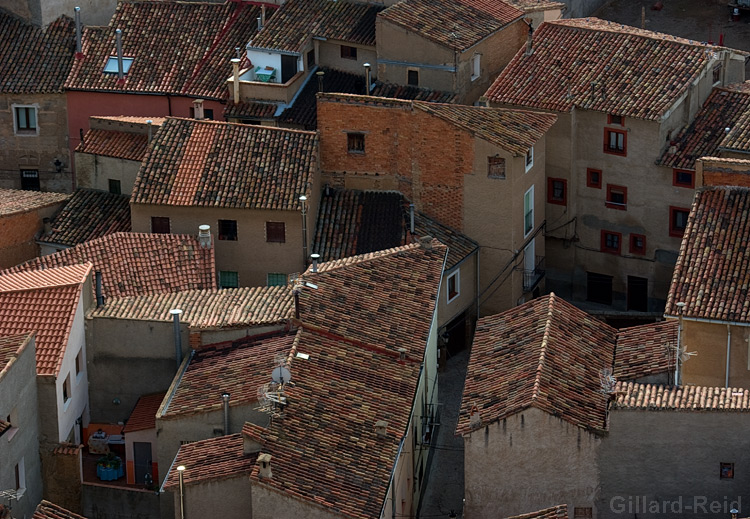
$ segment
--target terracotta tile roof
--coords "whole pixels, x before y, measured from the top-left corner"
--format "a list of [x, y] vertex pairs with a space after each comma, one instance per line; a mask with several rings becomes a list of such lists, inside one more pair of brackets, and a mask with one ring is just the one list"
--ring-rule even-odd
[[164, 117], [155, 117], [133, 116], [119, 115], [117, 116], [99, 116], [91, 117], [91, 121], [102, 120], [108, 120], [113, 121], [133, 124], [146, 125], [149, 120], [153, 126], [160, 126], [167, 119]]
[[629, 410], [721, 411], [742, 412], [750, 411], [750, 390], [741, 388], [728, 388], [693, 386], [667, 386], [635, 383], [631, 382], [618, 382], [615, 389], [616, 399], [612, 404], [612, 409]]
[[377, 81], [371, 91], [371, 95], [389, 98], [430, 102], [439, 103], [455, 103], [457, 96], [455, 93], [435, 90], [413, 86], [399, 85]]
[[678, 259], [675, 266], [665, 311], [665, 315], [678, 316], [676, 302], [685, 302], [684, 317], [712, 319], [723, 321], [750, 322], [750, 255], [747, 245], [750, 236], [750, 189], [739, 187], [708, 187], [697, 191], [686, 226]]
[[[328, 261], [396, 247], [406, 244], [408, 240], [409, 222], [408, 201], [400, 193], [390, 192], [347, 190], [330, 189], [320, 200], [315, 237], [311, 251], [321, 255], [321, 261]], [[448, 247], [447, 271], [478, 249], [478, 244], [459, 232], [442, 225], [419, 212], [415, 212], [415, 235], [420, 236], [432, 236]]]
[[25, 347], [30, 341], [31, 336], [33, 336], [33, 332], [26, 332], [26, 333], [7, 335], [8, 336], [0, 336], [0, 380], [10, 368], [12, 364], [25, 348]]
[[[66, 89], [74, 90], [184, 95], [209, 99], [225, 99], [228, 94], [225, 80], [233, 74], [230, 59], [236, 56], [235, 47], [243, 47], [256, 33], [260, 8], [247, 2], [200, 3], [168, 1], [148, 2], [120, 0], [108, 27], [84, 27], [82, 50], [85, 58], [76, 59], [65, 85]], [[117, 74], [103, 72], [109, 56], [116, 56], [115, 29], [121, 29], [123, 55], [134, 59], [123, 81], [119, 83]]]
[[61, 16], [50, 24], [43, 30], [9, 14], [5, 11], [0, 11], [0, 92], [11, 94], [28, 94], [61, 93], [63, 85], [72, 65], [75, 51], [75, 26], [73, 20], [66, 16]]
[[112, 130], [92, 129], [85, 134], [84, 139], [78, 146], [75, 151], [79, 153], [84, 153], [141, 162], [145, 156], [148, 146], [148, 139], [147, 135]]
[[734, 125], [726, 135], [719, 145], [720, 149], [731, 151], [737, 151], [746, 153], [750, 152], [750, 106], [745, 111], [736, 121]]
[[118, 195], [103, 191], [82, 188], [78, 188], [58, 214], [51, 221], [52, 230], [51, 234], [44, 234], [38, 239], [41, 242], [72, 246], [116, 232], [127, 232], [131, 230], [129, 198], [127, 195]]
[[132, 203], [159, 204], [177, 206], [202, 206], [251, 209], [299, 210], [299, 195], [308, 191], [308, 185], [317, 167], [317, 135], [311, 132], [219, 122], [169, 118], [154, 136], [150, 150], [136, 178], [132, 196]]
[[203, 413], [213, 410], [221, 410], [223, 405], [220, 395], [224, 392], [230, 393], [230, 407], [255, 403], [258, 399], [258, 390], [260, 386], [271, 381], [271, 373], [278, 364], [276, 357], [286, 357], [295, 342], [296, 332], [279, 332], [271, 335], [253, 336], [237, 341], [222, 343], [195, 350], [192, 357], [175, 390], [167, 399], [161, 412], [161, 417], [168, 418], [188, 414]]
[[[396, 461], [400, 440], [408, 424], [419, 374], [420, 362], [399, 362], [397, 356], [389, 354], [381, 348], [365, 348], [329, 334], [321, 334], [302, 328], [297, 351], [308, 354], [308, 359], [293, 358], [291, 365], [294, 386], [285, 389], [290, 405], [284, 409], [282, 420], [273, 420], [265, 431], [256, 427], [251, 431], [262, 446], [260, 452], [272, 455], [273, 479], [260, 479], [256, 465], [250, 476], [253, 485], [263, 485], [292, 497], [313, 503], [336, 515], [358, 518], [379, 517], [388, 491], [391, 472]], [[378, 438], [373, 426], [380, 420], [388, 421], [386, 438]]]
[[518, 156], [525, 156], [529, 149], [544, 136], [557, 119], [556, 115], [518, 110], [509, 110], [481, 107], [445, 104], [427, 103], [414, 101], [414, 107], [443, 119], [473, 134], [478, 137], [512, 152]]
[[[743, 140], [748, 141], [750, 134], [747, 128], [748, 121], [742, 122], [743, 116], [750, 117], [750, 90], [745, 92], [729, 87], [727, 88], [715, 88], [689, 126], [681, 131], [672, 141], [674, 145], [667, 148], [657, 163], [666, 167], [679, 168], [694, 170], [696, 159], [717, 154], [719, 148], [737, 146], [742, 147]], [[729, 135], [724, 131], [727, 127], [731, 128]]]
[[136, 431], [152, 429], [156, 427], [156, 414], [160, 407], [165, 396], [164, 392], [155, 394], [140, 396], [123, 429], [123, 434]]
[[31, 519], [86, 519], [85, 517], [74, 513], [50, 502], [46, 500], [42, 500], [40, 504], [37, 507]]
[[59, 443], [52, 451], [54, 455], [74, 456], [78, 456], [81, 450], [82, 445], [77, 445], [70, 443]]
[[568, 519], [568, 510], [566, 504], [563, 504], [533, 512], [509, 517], [505, 519]]
[[392, 5], [379, 15], [382, 19], [405, 28], [427, 39], [460, 51], [467, 49], [512, 22], [522, 17], [524, 12], [502, 1], [480, 0], [406, 0]]
[[674, 369], [674, 358], [677, 342], [678, 320], [668, 320], [660, 322], [620, 329], [617, 333], [617, 342], [613, 374], [617, 380], [631, 380], [652, 375], [667, 373]]
[[193, 290], [167, 293], [156, 293], [133, 297], [116, 298], [91, 311], [90, 317], [163, 321], [167, 322], [172, 320], [169, 310], [176, 308], [183, 310], [180, 320], [189, 324], [191, 328], [221, 328], [278, 323], [292, 317], [293, 301], [290, 286], [274, 286], [272, 287], [247, 287], [232, 289]]
[[118, 232], [80, 244], [53, 254], [34, 259], [5, 271], [10, 272], [34, 271], [67, 265], [75, 265], [89, 261], [94, 264], [94, 270], [102, 271], [102, 292], [106, 299], [155, 293], [197, 289], [217, 289], [214, 255], [214, 249], [201, 247], [196, 237], [188, 235], [134, 233], [124, 233]]
[[68, 199], [71, 195], [59, 193], [34, 191], [6, 189], [0, 189], [0, 217], [25, 212], [32, 211], [63, 202]]
[[614, 358], [616, 330], [610, 327], [554, 295], [550, 294], [499, 314], [482, 318], [478, 322], [472, 349], [456, 433], [465, 435], [474, 429], [469, 422], [472, 407], [477, 406], [483, 426], [533, 407], [589, 430], [600, 431], [606, 429], [606, 414], [608, 397], [602, 391], [598, 373], [604, 368], [611, 368]]
[[81, 297], [82, 286], [92, 269], [91, 262], [77, 265], [46, 269], [42, 271], [10, 273], [6, 271], [0, 274], [0, 336], [35, 332], [37, 375], [57, 375], [59, 371], [76, 311]]
[[259, 102], [242, 102], [235, 104], [232, 102], [228, 102], [224, 110], [224, 118], [231, 118], [267, 120], [272, 120], [278, 107], [276, 104]]
[[185, 486], [208, 481], [226, 479], [242, 476], [250, 473], [256, 464], [258, 453], [245, 455], [243, 451], [243, 438], [241, 434], [234, 434], [186, 444], [181, 446], [164, 483], [164, 489], [171, 489], [179, 485], [179, 477], [176, 468], [181, 465], [186, 467], [183, 474], [183, 482]]
[[[657, 120], [672, 107], [693, 81], [702, 73], [709, 63], [708, 51], [716, 48], [662, 34], [614, 24], [594, 18], [558, 20], [544, 23], [534, 34], [532, 55], [526, 56], [525, 47], [520, 50], [485, 94], [492, 102], [564, 112], [569, 112], [574, 107], [649, 120]], [[594, 81], [599, 86], [592, 99], [591, 85]]]
[[276, 12], [257, 35], [251, 38], [248, 48], [278, 50], [297, 53], [302, 52], [312, 37], [316, 37], [369, 46], [375, 46], [375, 21], [377, 13], [385, 8], [381, 5], [348, 1], [314, 0], [288, 0]]
[[559, 9], [564, 12], [567, 8], [565, 3], [547, 0], [505, 0], [505, 2], [517, 8], [522, 10], [526, 13]]
[[[429, 249], [415, 244], [320, 264], [318, 273], [312, 273], [310, 269], [303, 275], [304, 280], [317, 285], [317, 289], [302, 288], [299, 298], [301, 318], [303, 322], [345, 338], [395, 351], [402, 347], [421, 359], [426, 345], [447, 249], [434, 239]], [[372, 326], [376, 321], [380, 326]]]

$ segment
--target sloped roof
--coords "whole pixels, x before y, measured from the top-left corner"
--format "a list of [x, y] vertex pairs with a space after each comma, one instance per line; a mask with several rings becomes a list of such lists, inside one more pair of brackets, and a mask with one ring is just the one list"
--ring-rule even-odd
[[248, 287], [224, 289], [191, 290], [168, 293], [156, 293], [132, 297], [125, 297], [114, 299], [91, 311], [90, 317], [160, 321], [168, 322], [173, 319], [169, 313], [170, 309], [178, 308], [184, 311], [179, 320], [189, 324], [191, 328], [220, 328], [278, 323], [292, 317], [293, 301], [290, 286], [273, 286], [271, 287]]
[[712, 411], [745, 412], [750, 411], [750, 390], [742, 388], [728, 388], [693, 386], [669, 386], [633, 383], [634, 382], [618, 382], [615, 389], [616, 400], [612, 402], [612, 408], [622, 410], [681, 411]]
[[[659, 33], [638, 29], [593, 18], [558, 20], [544, 23], [533, 34], [533, 54], [527, 57], [525, 47], [519, 51], [485, 94], [493, 102], [569, 113], [573, 107], [648, 120], [657, 120], [666, 113], [708, 65], [710, 59], [707, 52], [717, 48]], [[592, 96], [592, 83], [599, 85]]]
[[[321, 261], [335, 260], [405, 245], [408, 241], [409, 221], [408, 202], [400, 193], [375, 191], [341, 190], [331, 189], [321, 197], [312, 251], [321, 255]], [[419, 212], [415, 212], [415, 236], [432, 236], [448, 247], [446, 270], [450, 270], [478, 248], [478, 244], [464, 235], [433, 220]]]
[[38, 271], [10, 273], [6, 271], [0, 274], [0, 336], [14, 335], [35, 332], [37, 375], [58, 375], [75, 314], [81, 297], [82, 286], [92, 269], [91, 262], [82, 264]]
[[0, 188], [0, 217], [26, 212], [32, 211], [53, 205], [61, 203], [69, 199], [70, 195], [61, 193], [34, 191], [7, 189]]
[[79, 153], [84, 153], [141, 162], [145, 156], [148, 146], [148, 135], [114, 130], [95, 129], [91, 129], [85, 134], [84, 138], [78, 146], [75, 151]]
[[156, 427], [156, 414], [160, 407], [165, 395], [165, 392], [140, 396], [123, 429], [123, 434], [136, 431], [152, 429]]
[[566, 504], [563, 504], [528, 513], [509, 517], [505, 519], [568, 519], [568, 510]]
[[247, 102], [241, 102], [236, 104], [232, 102], [227, 103], [224, 110], [224, 118], [256, 119], [263, 120], [269, 120], [273, 119], [278, 106], [277, 104], [260, 102], [249, 101]]
[[20, 19], [0, 9], [0, 92], [10, 94], [30, 94], [61, 93], [63, 85], [71, 68], [75, 51], [75, 25], [72, 19], [66, 16], [61, 16], [43, 29]]
[[509, 4], [514, 6], [522, 10], [527, 13], [559, 9], [564, 12], [567, 8], [565, 2], [560, 2], [548, 0], [504, 0]]
[[52, 503], [46, 500], [42, 500], [36, 509], [31, 519], [86, 519], [85, 517], [72, 512], [62, 507]]
[[371, 46], [375, 46], [375, 16], [385, 7], [377, 4], [354, 2], [343, 0], [338, 1], [324, 0], [289, 0], [283, 4], [255, 37], [250, 38], [249, 49], [257, 48], [298, 53], [302, 52], [313, 36], [331, 40], [338, 40], [350, 43]]
[[750, 235], [750, 189], [741, 187], [706, 187], [697, 192], [689, 215], [665, 308], [665, 315], [678, 316], [676, 303], [685, 301], [684, 316], [691, 318], [715, 319], [721, 321], [750, 322], [750, 250], [747, 245]]
[[[225, 99], [228, 95], [225, 80], [233, 74], [230, 59], [236, 57], [235, 47], [243, 47], [257, 33], [257, 19], [260, 15], [260, 7], [247, 2], [180, 2], [169, 0], [154, 2], [120, 0], [108, 27], [85, 27], [83, 32], [82, 51], [85, 57], [76, 59], [65, 85], [66, 89], [74, 90], [182, 95], [210, 99]], [[103, 72], [109, 56], [116, 56], [115, 29], [121, 29], [123, 55], [134, 59], [129, 71], [122, 82], [118, 82], [118, 75]]]
[[523, 16], [524, 12], [502, 1], [480, 0], [405, 0], [389, 7], [379, 15], [382, 19], [400, 26], [423, 37], [454, 49], [461, 51], [469, 48], [483, 39]]
[[43, 234], [38, 240], [42, 242], [72, 246], [116, 232], [127, 232], [131, 230], [131, 225], [129, 199], [128, 195], [119, 195], [92, 189], [78, 188], [58, 214], [51, 221], [52, 230], [51, 234]]
[[299, 210], [299, 195], [308, 192], [308, 185], [317, 166], [317, 135], [311, 132], [219, 122], [169, 118], [157, 132], [136, 179], [132, 196], [132, 203], [256, 209]]
[[[668, 147], [657, 163], [662, 166], [695, 170], [695, 160], [701, 157], [716, 155], [719, 149], [739, 147], [750, 144], [750, 131], [747, 127], [750, 121], [742, 120], [750, 116], [750, 90], [745, 90], [736, 85], [724, 88], [715, 88], [689, 126], [672, 139], [675, 147]], [[730, 133], [725, 132], [725, 128], [730, 128]]]
[[428, 248], [415, 244], [320, 264], [318, 273], [311, 273], [311, 266], [303, 275], [304, 280], [316, 285], [317, 289], [302, 288], [299, 298], [302, 322], [345, 338], [395, 351], [402, 347], [419, 359], [423, 357], [442, 274], [447, 248], [434, 239]]
[[470, 433], [473, 429], [470, 423], [470, 410], [477, 405], [483, 426], [533, 407], [589, 430], [600, 431], [605, 429], [608, 396], [602, 392], [599, 377], [600, 369], [611, 368], [614, 358], [616, 330], [554, 295], [550, 294], [499, 314], [482, 318], [478, 322], [471, 353], [456, 434]]
[[175, 389], [161, 411], [160, 418], [168, 418], [181, 415], [201, 413], [222, 408], [223, 402], [220, 396], [224, 391], [230, 394], [229, 406], [248, 405], [257, 403], [259, 387], [271, 381], [271, 373], [277, 365], [276, 357], [280, 356], [285, 357], [293, 347], [297, 333], [285, 331], [269, 335], [253, 336], [237, 341], [205, 346], [195, 352]]
[[[239, 433], [181, 445], [172, 467], [185, 466], [183, 474], [183, 484], [187, 486], [208, 481], [227, 479], [249, 475], [256, 463], [258, 453], [245, 455], [243, 451], [243, 436]], [[164, 489], [172, 489], [180, 484], [177, 469], [169, 470], [168, 476], [164, 483]]]
[[188, 235], [133, 233], [118, 232], [93, 240], [85, 242], [53, 254], [36, 258], [5, 271], [10, 272], [30, 272], [56, 267], [91, 262], [94, 266], [94, 270], [102, 272], [102, 292], [106, 299], [155, 293], [197, 289], [217, 289], [213, 247], [202, 249], [196, 237]]
[[678, 321], [674, 320], [668, 320], [660, 322], [625, 328], [617, 330], [617, 342], [613, 374], [617, 380], [632, 380], [643, 377], [660, 374], [667, 373], [674, 369], [674, 361], [677, 343]]
[[[0, 380], [5, 375], [17, 357], [20, 356], [25, 347], [30, 341], [31, 336], [33, 336], [33, 332], [27, 332], [25, 333], [8, 335], [4, 336], [0, 336]], [[0, 434], [2, 434], [1, 429]]]

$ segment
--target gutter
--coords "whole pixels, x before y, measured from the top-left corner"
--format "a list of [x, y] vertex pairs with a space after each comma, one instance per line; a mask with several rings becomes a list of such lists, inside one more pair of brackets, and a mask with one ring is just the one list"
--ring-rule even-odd
[[[715, 319], [701, 318], [683, 316], [683, 320], [713, 324], [727, 325], [743, 327], [746, 327], [750, 328], [750, 323], [744, 322], [731, 321]], [[678, 319], [679, 317], [678, 315], [665, 314], [663, 315], [665, 319]]]

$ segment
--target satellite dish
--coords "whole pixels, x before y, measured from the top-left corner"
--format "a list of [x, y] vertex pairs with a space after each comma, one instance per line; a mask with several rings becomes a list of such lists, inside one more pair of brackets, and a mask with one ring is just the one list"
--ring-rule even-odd
[[275, 368], [272, 372], [271, 377], [273, 381], [277, 383], [282, 385], [291, 382], [291, 372], [285, 366], [280, 366]]

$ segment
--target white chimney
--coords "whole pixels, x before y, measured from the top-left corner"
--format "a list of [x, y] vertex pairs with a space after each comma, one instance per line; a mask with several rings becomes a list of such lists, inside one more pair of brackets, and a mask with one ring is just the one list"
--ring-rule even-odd
[[199, 226], [198, 240], [201, 247], [204, 248], [210, 248], [212, 245], [212, 240], [210, 230], [210, 226], [205, 224]]
[[204, 100], [202, 99], [197, 99], [193, 101], [194, 113], [194, 118], [197, 120], [204, 120], [204, 110], [203, 106]]
[[272, 479], [271, 462], [272, 456], [266, 453], [262, 453], [258, 456], [257, 460], [259, 464], [259, 477], [266, 479]]
[[233, 100], [234, 104], [238, 104], [240, 99], [239, 71], [240, 59], [238, 58], [233, 58], [231, 59], [233, 70]]
[[388, 422], [383, 420], [380, 420], [375, 423], [375, 430], [378, 438], [386, 438], [387, 436], [387, 430]]
[[312, 272], [317, 274], [318, 270], [318, 262], [320, 258], [320, 254], [314, 253], [315, 254], [311, 254], [312, 264]]

